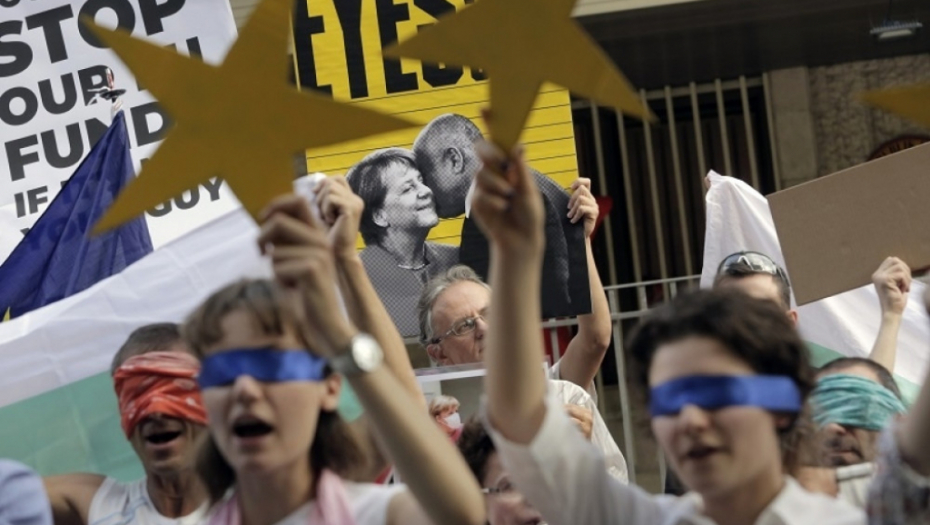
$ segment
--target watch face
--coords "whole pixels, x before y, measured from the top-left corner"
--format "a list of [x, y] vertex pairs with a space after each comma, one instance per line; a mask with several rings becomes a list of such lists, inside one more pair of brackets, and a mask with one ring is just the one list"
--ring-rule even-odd
[[370, 371], [380, 366], [383, 359], [383, 354], [381, 349], [375, 341], [369, 337], [366, 336], [362, 337], [358, 337], [354, 343], [352, 351], [354, 359], [358, 367], [365, 371]]

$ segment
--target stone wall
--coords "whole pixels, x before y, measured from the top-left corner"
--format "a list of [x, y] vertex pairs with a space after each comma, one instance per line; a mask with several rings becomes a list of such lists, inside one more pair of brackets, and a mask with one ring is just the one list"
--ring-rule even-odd
[[930, 131], [895, 116], [868, 107], [858, 101], [858, 94], [864, 91], [930, 81], [930, 55], [922, 54], [885, 59], [855, 62], [809, 69], [810, 95], [810, 107], [817, 150], [817, 176], [823, 176], [864, 162], [874, 150], [884, 143], [901, 135], [909, 134], [930, 135]]

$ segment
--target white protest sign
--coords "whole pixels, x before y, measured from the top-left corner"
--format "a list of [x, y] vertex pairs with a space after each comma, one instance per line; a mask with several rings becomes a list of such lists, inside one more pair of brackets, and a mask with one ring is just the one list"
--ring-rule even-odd
[[[113, 52], [101, 46], [78, 20], [86, 16], [102, 25], [130, 30], [134, 36], [173, 48], [184, 54], [202, 56], [207, 63], [220, 63], [237, 35], [229, 0], [0, 0], [0, 238], [11, 239], [32, 225], [111, 122], [111, 103], [94, 99], [94, 90], [106, 86], [106, 67], [113, 71], [117, 88], [127, 90], [122, 98], [137, 172], [142, 161], [152, 156], [169, 123], [164, 113]], [[205, 183], [147, 212], [147, 220], [155, 248], [238, 205], [231, 193], [219, 180]]]

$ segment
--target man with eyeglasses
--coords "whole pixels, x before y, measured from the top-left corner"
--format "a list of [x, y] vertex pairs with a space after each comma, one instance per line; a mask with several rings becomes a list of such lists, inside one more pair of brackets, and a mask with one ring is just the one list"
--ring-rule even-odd
[[[429, 281], [423, 289], [418, 305], [420, 340], [434, 365], [446, 366], [481, 362], [486, 328], [484, 317], [490, 298], [490, 288], [469, 267], [457, 266]], [[590, 181], [580, 177], [573, 185], [573, 191], [565, 211], [572, 217], [572, 222], [583, 221], [585, 237], [585, 248], [592, 310], [590, 314], [578, 316], [578, 332], [568, 345], [561, 360], [552, 367], [550, 378], [570, 381], [593, 395], [593, 380], [599, 370], [612, 336], [612, 327], [609, 308], [593, 256], [590, 239], [599, 213], [597, 204], [590, 190]]]
[[[589, 190], [590, 181], [579, 178], [569, 205], [579, 220], [584, 219], [589, 281], [591, 291], [592, 313], [578, 317], [579, 330], [567, 347], [562, 359], [549, 368], [550, 389], [560, 400], [572, 418], [590, 440], [601, 448], [607, 461], [609, 474], [626, 483], [628, 476], [626, 463], [597, 408], [593, 380], [599, 369], [612, 335], [612, 328], [609, 309], [591, 250], [590, 239], [598, 214], [597, 204]], [[490, 299], [490, 287], [468, 266], [456, 266], [430, 280], [424, 288], [418, 304], [418, 312], [421, 342], [435, 367], [477, 363], [481, 363], [487, 329], [486, 315]]]
[[[420, 300], [421, 339], [433, 363], [440, 366], [481, 363], [484, 341], [487, 330], [486, 316], [491, 289], [467, 266], [455, 266], [432, 280], [426, 286]], [[591, 442], [599, 446], [605, 457], [610, 475], [624, 482], [629, 481], [626, 462], [599, 412], [594, 397], [574, 382], [559, 379], [563, 362], [568, 358], [571, 345], [562, 360], [549, 369], [549, 388], [560, 400], [571, 418]], [[587, 384], [592, 385], [589, 378]]]

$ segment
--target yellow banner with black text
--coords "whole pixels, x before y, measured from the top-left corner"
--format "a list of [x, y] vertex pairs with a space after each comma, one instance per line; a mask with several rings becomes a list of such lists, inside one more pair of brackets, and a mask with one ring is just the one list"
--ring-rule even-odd
[[[367, 270], [405, 336], [418, 332], [412, 313], [422, 284], [451, 264], [466, 263], [483, 276], [487, 248], [466, 249], [468, 231], [475, 229], [466, 218], [468, 192], [478, 164], [470, 145], [485, 132], [479, 116], [489, 97], [487, 77], [479, 70], [384, 58], [381, 49], [435, 23], [438, 17], [465, 8], [474, 0], [298, 0], [293, 23], [295, 74], [299, 87], [329, 94], [336, 99], [408, 118], [423, 126], [307, 152], [308, 171], [337, 175], [349, 173], [350, 185], [367, 202], [360, 243]], [[568, 202], [566, 190], [578, 175], [569, 92], [554, 85], [545, 85], [539, 94], [522, 138], [527, 158], [550, 201]], [[585, 266], [583, 245], [579, 261], [569, 260], [569, 253], [580, 249], [559, 230], [557, 241], [551, 237], [561, 225], [557, 224], [546, 233], [550, 243], [563, 249], [558, 274], [565, 291], [561, 306], [548, 308], [544, 297], [545, 313], [565, 315], [585, 311], [589, 299], [567, 308], [571, 288], [583, 296], [586, 289], [586, 270], [575, 279], [568, 279], [568, 266]], [[567, 210], [557, 210], [553, 202], [554, 221], [562, 221]], [[397, 310], [410, 310], [410, 315], [396, 314]]]

